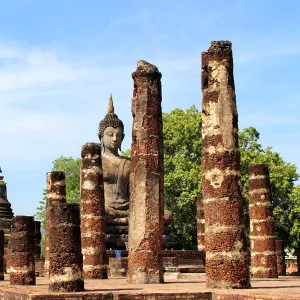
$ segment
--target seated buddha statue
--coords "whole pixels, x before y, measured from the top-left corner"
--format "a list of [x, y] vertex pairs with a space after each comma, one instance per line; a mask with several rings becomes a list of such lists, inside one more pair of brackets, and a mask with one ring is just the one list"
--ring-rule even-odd
[[124, 136], [124, 127], [123, 123], [114, 112], [112, 96], [110, 96], [108, 108], [108, 112], [103, 120], [99, 124], [98, 136], [100, 141], [102, 153], [101, 154], [102, 158], [103, 178], [104, 183], [106, 224], [124, 225], [128, 225], [129, 203], [129, 188], [130, 166], [130, 159], [119, 154], [117, 150], [121, 150], [121, 146]]
[[[129, 204], [130, 194], [129, 187], [130, 169], [131, 163], [129, 158], [120, 155], [118, 151], [121, 150], [121, 146], [124, 136], [124, 127], [123, 123], [114, 112], [112, 96], [109, 97], [108, 112], [103, 120], [99, 123], [98, 134], [102, 151], [101, 155], [102, 157], [103, 179], [104, 183], [105, 205], [106, 219], [106, 224], [111, 225], [124, 226], [128, 226]], [[172, 217], [172, 213], [168, 211], [165, 211], [165, 225], [168, 225], [171, 221]]]

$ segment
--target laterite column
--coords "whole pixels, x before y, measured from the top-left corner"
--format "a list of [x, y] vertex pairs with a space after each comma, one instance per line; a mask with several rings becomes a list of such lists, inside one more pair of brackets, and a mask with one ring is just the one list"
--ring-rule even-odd
[[0, 229], [0, 279], [1, 281], [4, 280], [4, 230]]
[[10, 275], [10, 285], [36, 285], [35, 270], [35, 246], [34, 239], [35, 227], [34, 218], [30, 216], [16, 216], [12, 218], [11, 231], [11, 236], [9, 242]]
[[81, 240], [80, 231], [80, 209], [79, 204], [53, 203], [49, 207], [49, 217], [50, 221], [49, 232], [49, 277], [50, 281], [49, 286], [49, 291], [60, 292], [79, 292], [84, 290], [84, 285], [82, 265]]
[[200, 251], [204, 251], [205, 249], [204, 241], [205, 235], [205, 226], [204, 207], [203, 198], [198, 196], [197, 199], [197, 232], [198, 250]]
[[49, 211], [48, 209], [51, 203], [66, 203], [66, 189], [65, 176], [64, 172], [56, 171], [52, 172], [48, 172], [46, 175], [47, 184], [46, 193], [46, 225], [45, 232], [45, 256], [44, 273], [44, 277], [49, 276], [49, 246], [48, 233], [50, 224], [49, 215]]
[[206, 277], [206, 287], [211, 288], [250, 288], [250, 279], [243, 209], [241, 189], [240, 155], [238, 143], [238, 119], [233, 72], [233, 62], [231, 42], [227, 41], [213, 41], [208, 51], [202, 53], [202, 133], [203, 146], [202, 153], [202, 188], [204, 204], [205, 224]]
[[106, 251], [105, 246], [105, 207], [104, 194], [103, 177], [101, 157], [101, 148], [100, 144], [92, 143], [88, 143], [82, 146], [81, 153], [82, 160], [81, 165], [81, 198], [80, 202], [81, 224], [81, 236], [82, 244], [83, 264], [84, 278], [103, 279], [107, 279]]
[[262, 278], [277, 278], [277, 263], [275, 243], [275, 234], [271, 191], [269, 173], [269, 169], [267, 165], [261, 164], [254, 164], [249, 166], [249, 204], [250, 226], [251, 256], [251, 269], [253, 277]]
[[130, 283], [159, 283], [163, 282], [162, 258], [161, 254], [162, 248], [163, 219], [164, 207], [163, 155], [162, 112], [161, 103], [162, 99], [161, 90], [161, 74], [157, 67], [141, 60], [137, 62], [137, 69], [132, 75], [134, 82], [134, 87], [132, 103], [133, 126], [132, 133], [131, 160], [130, 189], [129, 247], [127, 281]]
[[285, 259], [284, 244], [283, 240], [275, 240], [276, 253], [277, 259], [277, 274], [280, 275], [286, 275], [286, 268]]

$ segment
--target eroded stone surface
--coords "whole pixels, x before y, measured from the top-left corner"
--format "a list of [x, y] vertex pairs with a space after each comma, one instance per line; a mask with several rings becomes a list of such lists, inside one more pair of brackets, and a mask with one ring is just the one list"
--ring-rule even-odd
[[205, 249], [204, 241], [205, 233], [205, 226], [204, 207], [203, 198], [199, 196], [198, 198], [197, 196], [197, 232], [198, 250], [200, 251], [204, 251]]
[[134, 82], [134, 87], [132, 103], [133, 127], [132, 134], [130, 188], [131, 197], [130, 202], [129, 248], [128, 265], [128, 274], [127, 278], [129, 283], [156, 283], [163, 282], [162, 263], [162, 258], [161, 254], [162, 246], [162, 235], [164, 228], [163, 218], [164, 214], [163, 173], [163, 149], [161, 95], [161, 74], [156, 67], [144, 61], [138, 61], [136, 70], [132, 75]]
[[202, 168], [202, 188], [204, 204], [205, 224], [205, 239], [207, 288], [250, 288], [248, 258], [246, 247], [246, 239], [242, 203], [241, 186], [240, 155], [238, 145], [238, 120], [233, 73], [233, 62], [231, 45], [229, 41], [212, 42], [208, 51], [202, 53], [202, 90], [203, 94], [202, 103], [202, 137], [203, 141]]
[[55, 292], [79, 292], [84, 290], [84, 286], [82, 264], [81, 241], [80, 230], [80, 208], [78, 204], [57, 203], [54, 202], [49, 205], [49, 241], [49, 290]]
[[12, 218], [11, 236], [9, 241], [10, 279], [10, 285], [35, 285], [36, 281], [35, 274], [35, 242], [34, 244], [35, 227], [34, 218], [30, 216], [16, 216]]
[[250, 226], [251, 256], [251, 270], [253, 277], [266, 278], [277, 278], [277, 261], [275, 243], [275, 235], [272, 202], [272, 197], [270, 185], [269, 170], [267, 165], [261, 164], [254, 164], [249, 166], [249, 204]]
[[92, 143], [88, 143], [82, 146], [81, 155], [82, 159], [81, 166], [81, 196], [80, 203], [81, 225], [81, 236], [83, 260], [83, 270], [85, 278], [103, 279], [107, 279], [107, 268], [105, 263], [106, 259], [105, 242], [105, 204], [104, 197], [103, 176], [101, 158], [101, 148], [100, 144]]
[[46, 211], [45, 246], [45, 255], [44, 272], [44, 276], [49, 276], [49, 240], [48, 235], [50, 223], [49, 216], [49, 207], [51, 203], [66, 203], [66, 189], [65, 176], [64, 172], [55, 171], [53, 172], [48, 172], [46, 175], [46, 180], [47, 184], [46, 191]]

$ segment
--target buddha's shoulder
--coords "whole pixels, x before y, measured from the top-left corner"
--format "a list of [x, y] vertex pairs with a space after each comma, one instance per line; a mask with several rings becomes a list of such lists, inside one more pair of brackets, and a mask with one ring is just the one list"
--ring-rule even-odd
[[130, 158], [125, 156], [119, 156], [120, 159], [125, 161], [125, 164], [130, 164], [131, 162]]

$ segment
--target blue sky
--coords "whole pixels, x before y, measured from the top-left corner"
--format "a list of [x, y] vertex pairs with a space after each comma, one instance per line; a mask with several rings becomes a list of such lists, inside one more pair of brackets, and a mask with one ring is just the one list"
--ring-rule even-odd
[[0, 21], [0, 116], [1, 132], [0, 165], [8, 185], [8, 197], [16, 214], [34, 215], [45, 186], [45, 174], [52, 169], [52, 161], [61, 156], [79, 157], [81, 145], [87, 142], [97, 142], [97, 125], [105, 115], [109, 93], [113, 94], [116, 112], [124, 122], [126, 135], [122, 149], [130, 148], [131, 128], [131, 100], [133, 88], [131, 73], [135, 70], [137, 61], [143, 59], [156, 65], [162, 73], [163, 111], [167, 112], [177, 107], [185, 109], [194, 104], [201, 110], [200, 53], [207, 50], [212, 40], [230, 40], [233, 45], [235, 79], [240, 129], [250, 126], [255, 126], [261, 135], [260, 142], [265, 146], [270, 145], [288, 161], [300, 167], [300, 158], [298, 151], [300, 144], [299, 118], [300, 98], [299, 72], [300, 66], [300, 20], [299, 15], [300, 3], [296, 1], [256, 0], [216, 1], [188, 0], [183, 1], [157, 0], [148, 1], [142, 0], [111, 1], [89, 0], [13, 0], [7, 1], [1, 0]]

